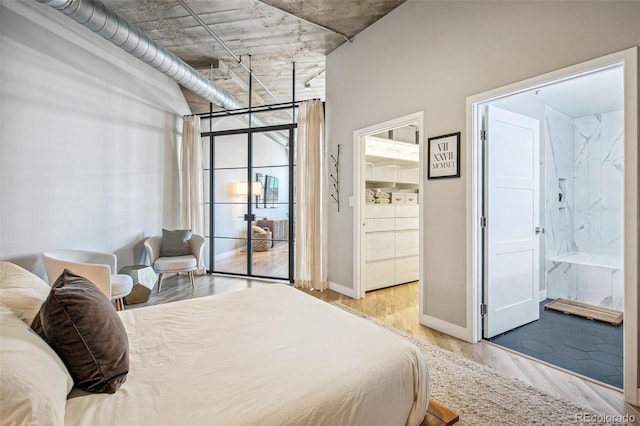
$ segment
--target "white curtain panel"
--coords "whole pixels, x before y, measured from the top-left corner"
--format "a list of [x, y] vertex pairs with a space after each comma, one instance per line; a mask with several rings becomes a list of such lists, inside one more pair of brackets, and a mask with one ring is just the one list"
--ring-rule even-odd
[[[201, 121], [199, 116], [186, 116], [183, 122], [183, 130], [181, 160], [181, 209], [182, 227], [185, 229], [191, 229], [194, 234], [204, 236], [204, 207], [203, 172], [202, 149], [200, 138], [201, 128]], [[201, 270], [205, 265], [198, 265]]]
[[299, 107], [298, 117], [296, 163], [297, 169], [296, 173], [295, 262], [295, 287], [319, 290], [328, 289], [327, 272], [328, 265], [327, 246], [327, 192], [324, 121], [324, 114], [322, 102], [317, 100], [302, 102]]

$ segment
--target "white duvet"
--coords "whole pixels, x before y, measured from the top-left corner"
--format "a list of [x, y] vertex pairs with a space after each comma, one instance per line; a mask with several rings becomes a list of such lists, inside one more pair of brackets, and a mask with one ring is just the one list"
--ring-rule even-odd
[[125, 384], [114, 394], [99, 394], [72, 398], [67, 401], [65, 423], [69, 425], [279, 425], [419, 425], [426, 412], [429, 393], [428, 373], [424, 360], [416, 347], [393, 333], [285, 285], [275, 284], [242, 291], [125, 311], [120, 316], [129, 334], [130, 348], [130, 370]]

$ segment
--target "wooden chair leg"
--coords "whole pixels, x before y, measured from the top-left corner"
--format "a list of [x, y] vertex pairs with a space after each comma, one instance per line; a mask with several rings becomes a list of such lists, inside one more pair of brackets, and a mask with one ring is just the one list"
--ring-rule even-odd
[[158, 282], [158, 293], [160, 292], [161, 286], [163, 275], [162, 273], [159, 273]]
[[191, 284], [193, 289], [195, 290], [194, 277], [194, 271], [190, 271], [188, 272]]
[[119, 299], [115, 299], [115, 307], [116, 311], [120, 311], [124, 310], [124, 306], [123, 299], [121, 298], [117, 298]]

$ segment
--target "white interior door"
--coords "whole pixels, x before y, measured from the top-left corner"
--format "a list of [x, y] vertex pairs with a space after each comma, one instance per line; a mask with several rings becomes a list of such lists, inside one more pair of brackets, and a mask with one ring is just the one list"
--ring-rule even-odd
[[485, 300], [487, 307], [484, 325], [484, 337], [488, 338], [535, 320], [539, 318], [539, 208], [539, 121], [489, 105], [487, 136], [485, 148], [486, 156], [486, 209], [487, 225], [485, 235]]

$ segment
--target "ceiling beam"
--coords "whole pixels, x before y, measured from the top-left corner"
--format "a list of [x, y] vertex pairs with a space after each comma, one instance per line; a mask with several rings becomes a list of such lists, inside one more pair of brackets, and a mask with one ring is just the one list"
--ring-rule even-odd
[[227, 45], [200, 17], [197, 13], [186, 4], [184, 0], [178, 0], [181, 5], [221, 46], [231, 55], [234, 60], [244, 68], [252, 75], [256, 82], [262, 86], [266, 92], [270, 94], [276, 101], [276, 102], [280, 102], [278, 98], [262, 83], [260, 79], [253, 74], [251, 68], [246, 66], [242, 61], [240, 57], [233, 52]]
[[[247, 93], [249, 92], [249, 86], [248, 82], [244, 80], [224, 62], [220, 62], [219, 65], [218, 70], [223, 73], [228, 74], [231, 80], [239, 87]], [[253, 90], [252, 95], [252, 104], [258, 103], [262, 104], [266, 104], [263, 98]]]
[[352, 42], [353, 40], [344, 34], [340, 32], [300, 16], [293, 13], [287, 10], [272, 4], [264, 0], [256, 0], [260, 2], [291, 16], [308, 23], [317, 27], [334, 33], [341, 36], [348, 42]]

